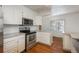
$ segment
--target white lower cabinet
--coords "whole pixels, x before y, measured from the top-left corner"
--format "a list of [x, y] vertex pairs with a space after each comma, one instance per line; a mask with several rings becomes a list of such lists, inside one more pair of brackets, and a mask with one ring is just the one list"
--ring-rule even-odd
[[10, 53], [11, 51], [11, 53], [15, 52], [13, 53], [17, 52], [17, 40], [13, 40], [11, 41], [10, 41], [6, 43], [4, 43], [4, 52], [5, 52], [8, 53], [6, 52]]
[[4, 53], [13, 53], [22, 52], [25, 48], [25, 35], [21, 35], [19, 36], [6, 39], [4, 39]]
[[43, 43], [49, 45], [49, 46], [53, 43], [53, 39], [52, 38], [51, 33], [47, 32], [37, 32], [37, 42]]
[[25, 48], [25, 36], [20, 36], [18, 39], [18, 52], [22, 52]]
[[71, 49], [71, 37], [69, 35], [65, 34], [63, 38], [63, 49], [66, 50], [70, 51]]

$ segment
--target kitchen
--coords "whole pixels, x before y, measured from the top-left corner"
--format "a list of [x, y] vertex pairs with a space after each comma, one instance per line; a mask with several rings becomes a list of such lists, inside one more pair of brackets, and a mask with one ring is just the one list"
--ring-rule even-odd
[[[72, 36], [74, 38], [75, 35], [70, 35], [70, 34], [77, 33], [74, 31], [77, 31], [78, 34], [78, 30], [73, 29], [77, 27], [74, 26], [78, 25], [78, 13], [75, 12], [78, 12], [78, 9], [75, 9], [79, 7], [77, 6], [78, 7], [72, 6], [62, 6], [67, 8], [65, 9], [72, 7], [72, 8], [75, 7], [74, 12], [73, 10], [72, 13], [70, 13], [69, 12], [71, 12], [71, 10], [72, 9], [65, 11], [67, 12], [64, 12], [64, 11], [60, 9], [62, 7], [58, 6], [53, 6], [53, 8], [57, 8], [50, 12], [47, 12], [51, 10], [52, 6], [50, 5], [48, 6], [47, 4], [46, 6], [44, 5], [38, 6], [40, 5], [35, 6], [29, 5], [3, 5], [1, 6], [0, 7], [0, 11], [1, 9], [0, 16], [3, 21], [0, 22], [3, 22], [3, 26], [1, 27], [3, 27], [1, 32], [3, 32], [3, 38], [1, 35], [2, 39], [0, 41], [2, 41], [1, 49], [0, 47], [1, 52], [6, 53], [19, 53], [24, 52], [28, 53], [30, 51], [27, 51], [36, 45], [41, 46], [36, 43], [38, 43], [42, 45], [48, 46], [47, 52], [46, 50], [45, 52], [45, 48], [41, 47], [41, 48], [36, 46], [36, 47], [32, 49], [37, 51], [38, 49], [38, 47], [41, 53], [44, 52], [50, 53], [51, 48], [50, 50], [52, 43], [53, 45], [53, 49], [52, 47], [53, 51], [54, 49], [58, 51], [55, 51], [56, 52], [61, 52], [63, 51], [59, 51], [57, 49], [65, 50], [65, 52], [73, 52], [75, 51], [71, 51], [71, 40]], [[57, 10], [61, 11], [59, 12], [61, 13], [58, 13], [57, 12], [57, 16], [55, 11]], [[50, 16], [51, 12], [53, 12], [52, 14], [56, 16]], [[60, 43], [56, 45], [56, 42], [60, 42], [61, 40], [61, 43]], [[77, 21], [73, 20], [73, 19], [77, 18]], [[68, 13], [69, 14], [64, 14], [63, 16], [63, 12], [64, 13], [67, 13], [68, 12]], [[73, 23], [73, 27], [71, 26]], [[58, 15], [58, 14], [62, 14], [60, 15]], [[77, 16], [74, 16], [75, 14]], [[77, 37], [75, 38], [79, 37], [76, 35]], [[55, 43], [56, 46], [54, 46]], [[42, 48], [43, 50], [43, 51], [41, 50]], [[42, 10], [41, 12], [39, 11]], [[73, 18], [70, 17], [72, 17], [73, 15]], [[71, 22], [68, 21], [70, 20]], [[63, 38], [63, 43], [62, 41]], [[78, 27], [77, 29], [79, 29]], [[60, 44], [60, 48], [59, 46]], [[40, 13], [37, 13], [38, 12]], [[64, 20], [65, 19], [67, 20]], [[56, 41], [57, 40], [59, 41]], [[58, 48], [55, 48], [56, 47]]]
[[[4, 44], [4, 52], [21, 52], [25, 50], [25, 48], [27, 48], [31, 45], [33, 45], [33, 42], [36, 43], [36, 38], [35, 40], [36, 36], [36, 30], [39, 31], [37, 28], [40, 27], [38, 26], [42, 24], [41, 23], [40, 21], [37, 25], [35, 21], [35, 24], [33, 18], [35, 18], [36, 17], [37, 14], [33, 12], [33, 11], [29, 9], [24, 6], [20, 6], [14, 5], [16, 6], [2, 6], [2, 8], [4, 16], [3, 19], [4, 17], [4, 32], [3, 30], [4, 34], [4, 42], [3, 40]], [[32, 43], [29, 42], [33, 39], [29, 40], [29, 37], [30, 38], [32, 37], [34, 39]], [[27, 38], [27, 36], [28, 38], [29, 36], [28, 40], [26, 40]], [[42, 18], [39, 16], [37, 16], [37, 17]], [[31, 33], [30, 31], [31, 29]], [[21, 32], [23, 33], [20, 33]]]
[[[34, 39], [36, 36], [36, 31], [42, 31], [40, 30], [39, 30], [39, 26], [41, 29], [42, 21], [38, 21], [41, 19], [41, 16], [38, 15], [31, 10], [27, 8], [24, 6], [18, 6], [14, 5], [16, 6], [2, 6], [3, 13], [4, 17], [3, 15], [4, 21], [4, 32], [3, 30], [4, 38], [4, 42], [3, 40], [4, 44], [3, 43], [4, 49], [3, 47], [5, 53], [6, 52], [21, 52], [26, 48], [24, 47], [29, 48], [25, 46], [27, 45], [30, 46], [27, 44], [31, 43], [29, 44], [32, 45], [34, 44], [34, 42], [32, 43], [29, 42], [29, 40], [24, 40], [27, 39], [28, 36], [30, 36], [28, 39], [32, 37], [35, 37], [33, 38], [34, 40], [32, 41], [35, 41], [36, 44], [36, 39]], [[20, 33], [20, 32], [24, 32], [24, 33]], [[35, 19], [36, 18], [36, 20], [32, 20]], [[23, 23], [26, 22], [28, 23]], [[31, 33], [30, 31], [31, 29]], [[27, 34], [27, 38], [26, 36]], [[25, 29], [25, 32], [24, 31]], [[30, 34], [32, 35], [29, 35]]]

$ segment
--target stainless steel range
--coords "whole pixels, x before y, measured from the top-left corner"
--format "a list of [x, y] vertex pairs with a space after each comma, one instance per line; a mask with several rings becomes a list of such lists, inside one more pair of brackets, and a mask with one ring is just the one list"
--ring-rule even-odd
[[26, 40], [25, 40], [27, 45], [27, 47], [26, 45], [27, 50], [32, 47], [36, 44], [36, 32], [32, 32], [28, 34], [26, 34]]
[[20, 26], [20, 32], [26, 33], [25, 39], [25, 43], [26, 45], [25, 44], [26, 50], [26, 51], [32, 47], [36, 44], [36, 30], [34, 26]]

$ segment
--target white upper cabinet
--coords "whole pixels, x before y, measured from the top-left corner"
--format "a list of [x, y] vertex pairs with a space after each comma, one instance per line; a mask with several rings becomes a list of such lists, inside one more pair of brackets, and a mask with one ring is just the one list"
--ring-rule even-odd
[[34, 20], [34, 25], [42, 25], [42, 17], [40, 16], [36, 16]]
[[3, 11], [4, 23], [5, 24], [14, 24], [19, 25], [17, 24], [22, 24], [22, 17], [29, 19], [32, 19], [33, 20], [33, 24], [36, 25], [42, 25], [42, 17], [40, 16], [38, 16], [38, 14], [32, 10], [26, 7], [27, 6], [15, 5], [3, 5], [2, 7]]
[[32, 13], [30, 10], [31, 9], [26, 8], [28, 7], [23, 6], [23, 17], [28, 19], [32, 19], [32, 15], [31, 17]]
[[35, 12], [28, 8], [24, 6], [23, 9], [23, 17], [28, 19], [32, 19], [33, 20], [33, 24], [36, 25], [42, 25], [42, 17], [41, 16], [37, 16], [37, 14]]
[[6, 5], [8, 6], [2, 6], [4, 18], [4, 24], [22, 24], [22, 6], [10, 5]]
[[25, 18], [29, 17], [27, 15], [26, 8], [24, 6], [22, 9], [22, 16]]

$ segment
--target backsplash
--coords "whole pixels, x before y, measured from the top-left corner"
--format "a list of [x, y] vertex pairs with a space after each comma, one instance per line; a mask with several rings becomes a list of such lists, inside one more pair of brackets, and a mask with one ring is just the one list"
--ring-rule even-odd
[[[21, 30], [25, 30], [36, 31], [36, 32], [40, 31], [39, 28], [39, 26], [19, 26], [20, 31]], [[28, 28], [25, 28], [26, 27]]]
[[[4, 29], [3, 30], [4, 34], [16, 33], [19, 32], [19, 26], [17, 25], [4, 25]], [[35, 28], [31, 30], [34, 30], [36, 27], [36, 31], [39, 31], [39, 26], [31, 26], [31, 29], [33, 27]]]
[[19, 29], [18, 25], [4, 25], [4, 31], [3, 29], [5, 35], [6, 34], [7, 34], [19, 32]]
[[39, 25], [36, 26], [30, 26], [32, 30], [36, 30], [36, 32], [42, 31], [39, 29]]

